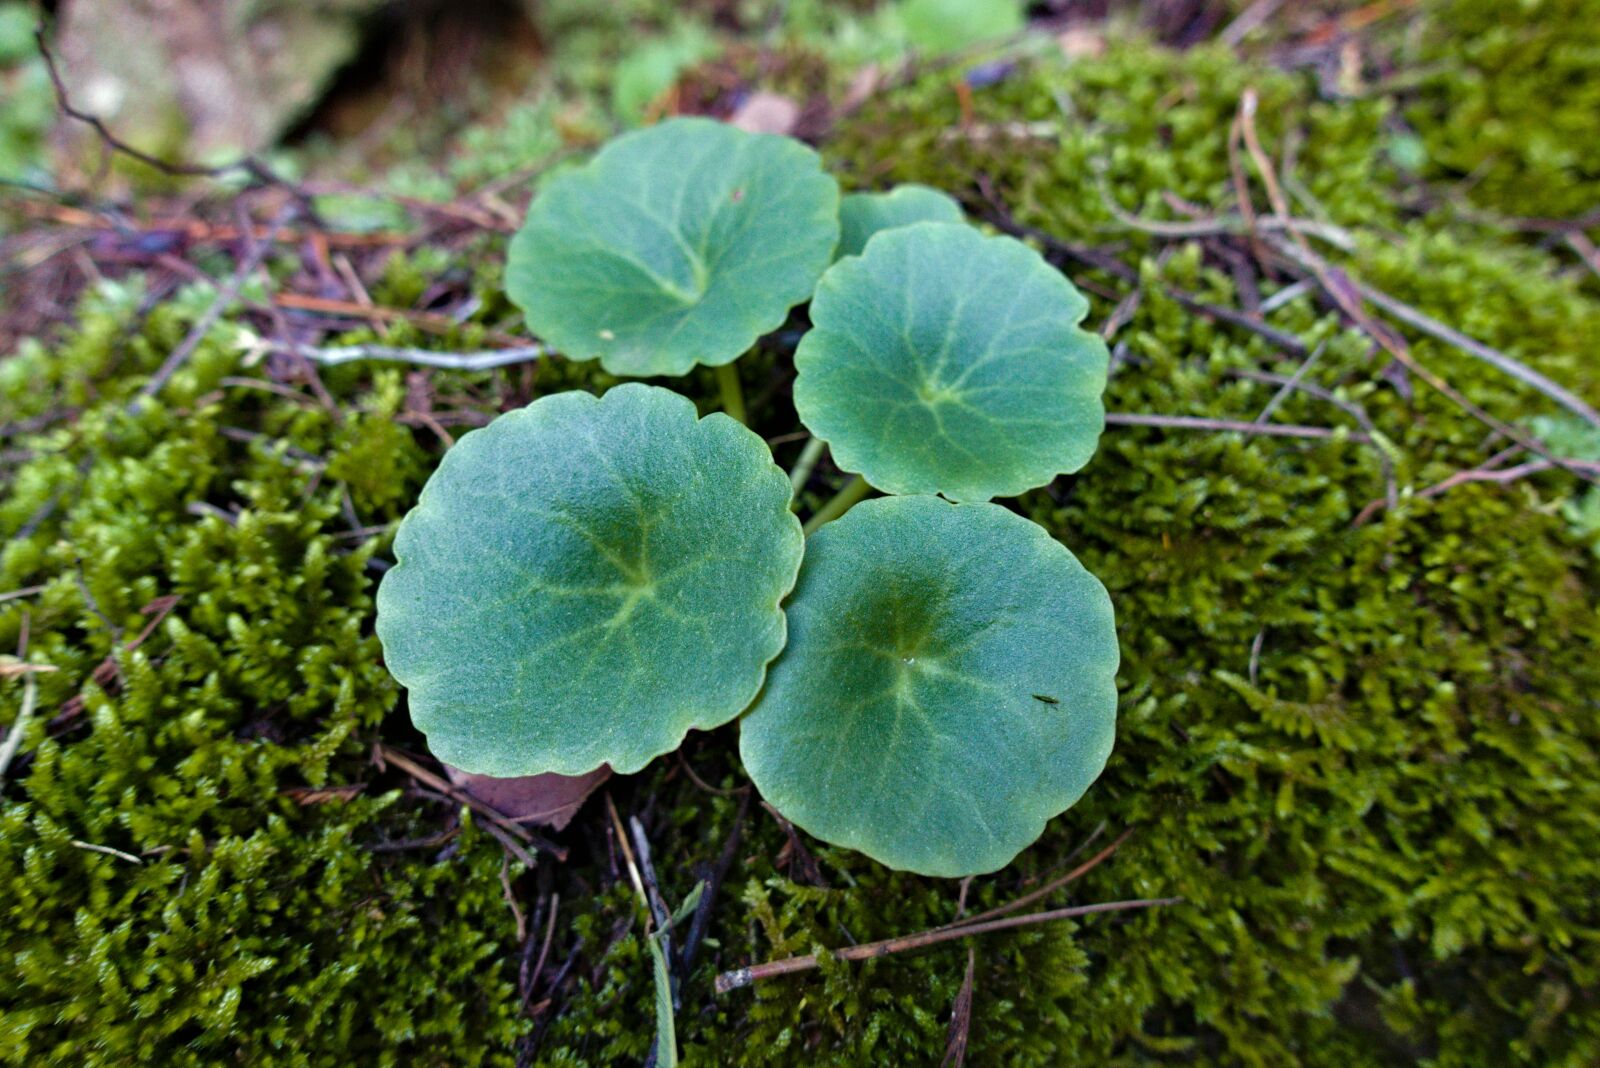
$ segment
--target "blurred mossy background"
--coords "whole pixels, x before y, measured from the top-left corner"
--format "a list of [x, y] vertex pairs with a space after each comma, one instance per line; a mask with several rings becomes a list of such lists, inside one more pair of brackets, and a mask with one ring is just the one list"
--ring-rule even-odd
[[[1088, 469], [1017, 501], [1102, 577], [1116, 601], [1124, 659], [1118, 745], [1103, 779], [1010, 868], [967, 886], [895, 873], [786, 831], [732, 791], [744, 784], [731, 725], [607, 790], [647, 830], [667, 897], [680, 901], [738, 838], [676, 1021], [687, 1064], [940, 1064], [972, 950], [968, 1064], [1595, 1065], [1600, 1045], [1600, 490], [1561, 470], [1427, 491], [1511, 443], [1400, 367], [1305, 286], [1229, 267], [1207, 240], [1147, 232], [1237, 210], [1241, 182], [1263, 212], [1266, 192], [1230, 137], [1245, 93], [1294, 211], [1340, 237], [1318, 248], [1343, 270], [1600, 403], [1600, 6], [1589, 0], [1005, 5], [851, 0], [535, 0], [470, 6], [259, 2], [229, 8], [250, 48], [269, 25], [326, 31], [244, 144], [221, 143], [246, 127], [185, 110], [181, 77], [145, 148], [210, 161], [247, 148], [316, 187], [320, 226], [393, 244], [280, 242], [213, 323], [205, 322], [236, 262], [223, 244], [137, 224], [188, 213], [218, 231], [239, 176], [203, 194], [138, 165], [101, 166], [95, 143], [62, 122], [32, 35], [39, 7], [0, 2], [0, 536], [0, 724], [28, 716], [0, 792], [0, 1061], [21, 1065], [638, 1064], [651, 1057], [654, 996], [640, 913], [597, 798], [560, 837], [569, 860], [518, 861], [470, 814], [372, 758], [376, 743], [424, 753], [372, 635], [372, 598], [398, 520], [454, 436], [539, 394], [613, 384], [593, 366], [552, 361], [473, 373], [356, 361], [309, 375], [261, 346], [275, 291], [342, 294], [349, 266], [371, 305], [415, 313], [370, 322], [346, 314], [331, 341], [474, 351], [520, 326], [500, 287], [505, 234], [539, 174], [580, 156], [618, 129], [683, 109], [730, 115], [759, 92], [782, 98], [848, 188], [916, 181], [1134, 269], [1140, 297], [1115, 273], [1067, 264], [1094, 301], [1091, 327], [1120, 314], [1109, 410], [1250, 421], [1299, 373], [1273, 418], [1345, 431], [1325, 440], [1113, 427]], [[1126, 844], [1054, 903], [1181, 895], [1172, 908], [1029, 928], [714, 995], [719, 970], [929, 928], [1021, 894], [1127, 830]], [[1561, 456], [1600, 460], [1600, 436], [1536, 392], [1441, 340], [1411, 334], [1412, 354], [1497, 419], [1535, 431]], [[740, 362], [758, 428], [787, 467], [800, 451], [779, 345]], [[60, 41], [78, 103], [122, 110], [131, 141], [138, 110], [81, 72], [138, 69]], [[1295, 336], [1314, 361], [1176, 302], [1173, 288]], [[153, 398], [137, 391], [200, 324], [194, 353]], [[900, 58], [1018, 29], [1032, 32], [904, 68]], [[676, 384], [713, 410], [717, 391], [706, 373]], [[842, 477], [824, 462], [805, 499], [814, 506]]]

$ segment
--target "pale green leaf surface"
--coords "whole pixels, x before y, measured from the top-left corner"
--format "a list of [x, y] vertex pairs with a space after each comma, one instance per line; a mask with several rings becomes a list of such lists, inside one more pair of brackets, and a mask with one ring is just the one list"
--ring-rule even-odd
[[956, 50], [971, 44], [1017, 32], [1024, 24], [1022, 0], [902, 0], [901, 14], [912, 43], [925, 51], [939, 53]]
[[963, 209], [951, 196], [930, 187], [907, 183], [886, 192], [851, 193], [842, 198], [840, 210], [841, 232], [837, 258], [860, 255], [870, 238], [880, 232], [926, 221], [958, 223], [964, 221]]
[[693, 21], [685, 21], [666, 37], [646, 39], [628, 52], [619, 60], [613, 72], [613, 107], [622, 120], [632, 125], [640, 122], [651, 104], [675, 83], [684, 70], [715, 53], [717, 48], [715, 38], [703, 27]]
[[808, 298], [838, 243], [839, 191], [813, 151], [793, 139], [748, 133], [705, 118], [679, 118], [616, 138], [587, 165], [551, 178], [537, 196], [509, 250], [505, 287], [532, 331], [570, 359], [599, 361], [613, 375], [681, 375], [697, 364], [726, 365], [784, 322], [790, 308]]
[[790, 485], [759, 437], [720, 413], [698, 419], [692, 402], [663, 388], [627, 383], [598, 399], [582, 391], [551, 395], [463, 437], [447, 454], [395, 536], [396, 565], [379, 586], [377, 628], [390, 671], [408, 688], [411, 716], [437, 757], [464, 770], [493, 776], [584, 773], [606, 762], [625, 775], [678, 746], [689, 728], [710, 729], [735, 717], [754, 697], [786, 634], [780, 601], [792, 587], [804, 545], [799, 525], [789, 510]]
[[952, 877], [997, 870], [1038, 837], [1047, 821], [1074, 803], [1101, 772], [1114, 740], [1119, 652], [1111, 603], [1102, 585], [1041, 528], [994, 504], [951, 504], [929, 495], [870, 499], [813, 535], [788, 610], [789, 644], [772, 667], [763, 693], [741, 723], [740, 756], [762, 796], [787, 818], [822, 840], [854, 848], [894, 868]]
[[936, 493], [965, 502], [1015, 495], [1082, 467], [1092, 455], [1105, 422], [1102, 401], [1109, 355], [1100, 337], [1078, 327], [1089, 306], [1077, 289], [1029, 247], [1008, 237], [989, 237], [964, 224], [920, 223], [877, 234], [861, 256], [840, 260], [824, 274], [810, 308], [814, 328], [799, 342], [794, 397], [800, 417], [813, 434], [828, 441], [837, 464], [889, 493]]

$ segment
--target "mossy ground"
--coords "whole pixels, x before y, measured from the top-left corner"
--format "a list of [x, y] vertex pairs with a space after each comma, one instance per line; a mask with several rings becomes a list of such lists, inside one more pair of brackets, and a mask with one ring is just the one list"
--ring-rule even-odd
[[[1073, 850], [1132, 828], [1131, 838], [1060, 903], [1176, 895], [1181, 906], [1055, 924], [713, 995], [719, 969], [932, 927], [956, 916], [957, 884], [902, 875], [809, 841], [815, 872], [759, 806], [749, 807], [707, 944], [684, 986], [678, 1030], [688, 1064], [937, 1064], [971, 947], [975, 962], [969, 1064], [1588, 1065], [1600, 1060], [1600, 633], [1597, 541], [1564, 512], [1582, 486], [1566, 473], [1417, 494], [1499, 449], [1486, 426], [1419, 382], [1383, 372], [1386, 358], [1307, 293], [1269, 316], [1321, 353], [1304, 379], [1365, 410], [1381, 443], [1112, 428], [1086, 471], [1019, 501], [1103, 579], [1117, 604], [1124, 659], [1118, 745], [1104, 778], [1010, 869], [970, 885], [967, 909], [996, 905], [1062, 868]], [[637, 1064], [653, 1042], [653, 992], [638, 908], [595, 805], [563, 836], [572, 857], [527, 871], [472, 821], [429, 845], [457, 814], [370, 759], [374, 741], [421, 750], [371, 635], [372, 599], [389, 538], [351, 533], [402, 515], [442, 450], [436, 433], [401, 423], [409, 385], [401, 371], [356, 364], [323, 373], [334, 407], [244, 361], [236, 324], [224, 319], [156, 399], [133, 405], [134, 393], [210, 303], [204, 291], [148, 304], [135, 284], [109, 285], [83, 302], [75, 326], [0, 363], [5, 456], [0, 592], [45, 587], [0, 601], [0, 647], [57, 670], [37, 675], [37, 709], [1, 798], [0, 1059], [17, 1064]], [[1261, 133], [1304, 213], [1360, 233], [1343, 264], [1376, 285], [1600, 402], [1600, 297], [1567, 256], [1444, 207], [1405, 211], [1406, 194], [1460, 166], [1441, 155], [1421, 177], [1391, 154], [1401, 111], [1429, 145], [1458, 139], [1429, 123], [1455, 96], [1319, 101], [1314, 78], [1256, 68], [1217, 48], [1174, 54], [1126, 43], [1090, 60], [1036, 59], [964, 100], [938, 71], [863, 108], [823, 148], [849, 185], [926, 181], [1069, 241], [1111, 247], [1146, 280], [1107, 399], [1110, 410], [1251, 420], [1278, 389], [1247, 374], [1295, 372], [1301, 360], [1164, 297], [1158, 281], [1231, 306], [1242, 294], [1200, 247], [1128, 230], [1106, 207], [1174, 219], [1168, 193], [1219, 212], [1236, 203], [1227, 136], [1245, 88], [1259, 91]], [[700, 789], [675, 757], [609, 789], [620, 812], [642, 817], [668, 898], [679, 901], [722, 853], [741, 802]], [[533, 371], [434, 374], [431, 390], [488, 413], [558, 389], [611, 384], [591, 367], [547, 361]], [[1541, 397], [1451, 347], [1418, 338], [1413, 354], [1503, 420], [1552, 413]], [[503, 315], [496, 238], [470, 254], [484, 307], [456, 336], [389, 339], [468, 349]], [[741, 786], [732, 727], [692, 739], [683, 758], [720, 789]], [[1581, 194], [1477, 206], [1507, 214], [1564, 214], [1595, 193], [1592, 173], [1561, 164], [1552, 172]], [[408, 307], [439, 265], [426, 258], [394, 261], [374, 300]], [[1359, 429], [1345, 408], [1296, 392], [1278, 410], [1279, 421]], [[524, 1012], [521, 982], [553, 895], [560, 894], [546, 979]], [[762, 351], [741, 364], [751, 399], [782, 378], [786, 355]], [[1544, 121], [1533, 90], [1491, 94], [1513, 130]], [[1560, 37], [1554, 5], [1533, 5], [1518, 39]], [[780, 387], [758, 421], [774, 437], [795, 429]], [[1550, 154], [1531, 146], [1491, 163], [1539, 172]], [[1386, 460], [1401, 494], [1360, 526], [1352, 521], [1385, 491]], [[22, 677], [0, 680], [7, 715], [23, 700]], [[1575, 38], [1593, 29], [1576, 3], [1561, 9]], [[713, 407], [709, 373], [679, 384]]]

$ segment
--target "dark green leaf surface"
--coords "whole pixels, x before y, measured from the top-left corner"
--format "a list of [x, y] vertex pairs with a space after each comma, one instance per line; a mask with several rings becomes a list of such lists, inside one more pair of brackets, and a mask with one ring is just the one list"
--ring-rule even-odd
[[605, 763], [625, 774], [676, 748], [689, 728], [712, 728], [736, 716], [755, 695], [786, 634], [780, 602], [794, 582], [803, 546], [798, 522], [789, 511], [790, 486], [758, 436], [719, 413], [697, 420], [693, 403], [665, 389], [628, 383], [598, 399], [582, 391], [551, 395], [465, 436], [447, 455], [395, 537], [396, 565], [378, 592], [378, 631], [390, 671], [408, 688], [412, 718], [441, 760], [474, 773], [501, 776], [585, 772]]
[[965, 220], [962, 209], [953, 198], [938, 190], [917, 184], [904, 184], [886, 192], [853, 193], [842, 197], [840, 211], [841, 233], [837, 258], [860, 255], [870, 238], [880, 232], [926, 221], [959, 223]]
[[823, 173], [818, 155], [794, 139], [752, 134], [706, 119], [684, 117], [625, 135], [610, 143], [587, 166], [550, 179], [531, 205], [525, 224], [510, 244], [506, 292], [522, 308], [529, 328], [570, 359], [600, 359], [608, 373], [639, 376], [684, 374], [698, 363], [721, 366], [737, 358], [761, 336], [781, 325], [791, 307], [808, 298], [837, 245], [839, 196], [836, 180]]
[[1104, 424], [1102, 401], [1108, 358], [1100, 337], [1077, 327], [1089, 307], [1077, 289], [1026, 245], [1007, 237], [989, 237], [964, 224], [922, 223], [877, 234], [861, 256], [840, 260], [823, 276], [811, 306], [812, 329], [798, 345], [794, 397], [801, 419], [814, 434], [828, 441], [839, 467], [862, 474], [873, 486], [890, 493], [939, 493], [955, 500], [973, 501], [1015, 495], [1082, 467], [1093, 453]]
[[1038, 837], [1047, 821], [1074, 803], [1100, 773], [1114, 741], [1119, 652], [1110, 600], [1101, 584], [1041, 528], [994, 504], [956, 505], [926, 495], [868, 500], [812, 536], [789, 611], [790, 643], [772, 668], [763, 694], [741, 724], [741, 758], [762, 795], [791, 821], [826, 841], [854, 848], [893, 867], [941, 877], [996, 871]]

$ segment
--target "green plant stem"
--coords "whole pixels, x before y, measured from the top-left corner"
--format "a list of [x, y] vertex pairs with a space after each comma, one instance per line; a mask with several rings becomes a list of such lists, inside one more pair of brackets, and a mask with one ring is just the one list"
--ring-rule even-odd
[[790, 473], [790, 479], [794, 492], [797, 496], [808, 480], [828, 444], [820, 438], [810, 437]]
[[735, 363], [731, 362], [714, 368], [720, 392], [722, 406], [725, 413], [743, 425], [748, 423], [744, 398]]
[[855, 475], [803, 525], [804, 534], [809, 536], [823, 525], [843, 515], [854, 505], [866, 497], [872, 488], [860, 475]]

